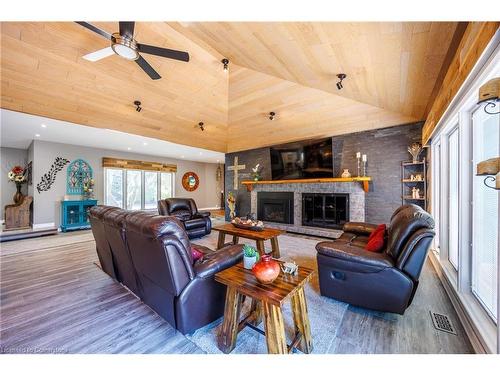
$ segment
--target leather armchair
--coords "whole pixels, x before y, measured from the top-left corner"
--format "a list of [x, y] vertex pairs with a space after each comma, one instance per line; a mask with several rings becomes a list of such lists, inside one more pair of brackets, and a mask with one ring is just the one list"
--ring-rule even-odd
[[[138, 211], [133, 212], [104, 206], [91, 207], [91, 225], [97, 239], [103, 233], [110, 248], [117, 280], [121, 282], [137, 295], [146, 304], [182, 333], [189, 333], [217, 319], [223, 315], [225, 300], [226, 287], [215, 281], [214, 277], [216, 273], [234, 265], [242, 260], [242, 245], [230, 245], [214, 252], [203, 246], [191, 244], [181, 222], [174, 217], [160, 216]], [[204, 253], [204, 257], [194, 264], [191, 249], [193, 247]], [[99, 222], [103, 222], [104, 232], [99, 232]], [[99, 243], [105, 242], [100, 238]], [[98, 250], [105, 246], [100, 245]]]
[[331, 297], [354, 305], [376, 310], [402, 314], [410, 306], [418, 286], [419, 277], [431, 243], [434, 237], [434, 222], [431, 216], [417, 205], [405, 205], [397, 209], [392, 216], [387, 231], [386, 247], [380, 254], [363, 250], [369, 235], [377, 226], [366, 223], [345, 223], [344, 232], [337, 240], [320, 242], [316, 245], [320, 287], [321, 295]]
[[211, 227], [210, 212], [198, 212], [196, 204], [194, 200], [190, 198], [169, 198], [167, 199], [158, 201], [158, 210], [160, 215], [167, 216], [174, 216], [182, 223], [190, 239], [198, 238], [211, 233]]

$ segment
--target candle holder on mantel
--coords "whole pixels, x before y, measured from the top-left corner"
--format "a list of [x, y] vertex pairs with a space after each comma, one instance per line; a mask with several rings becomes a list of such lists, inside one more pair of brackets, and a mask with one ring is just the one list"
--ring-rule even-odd
[[367, 161], [363, 161], [363, 177], [366, 177], [366, 167]]
[[361, 156], [360, 152], [357, 152], [356, 156], [357, 160], [357, 177], [360, 177], [360, 168], [361, 168], [360, 166]]

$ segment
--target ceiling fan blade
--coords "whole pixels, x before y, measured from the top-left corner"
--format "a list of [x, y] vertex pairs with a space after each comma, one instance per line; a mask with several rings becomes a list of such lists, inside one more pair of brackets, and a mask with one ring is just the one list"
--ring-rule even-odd
[[149, 75], [151, 79], [156, 80], [161, 78], [161, 77], [151, 66], [142, 56], [139, 56], [139, 58], [135, 60], [138, 65]]
[[143, 44], [137, 43], [137, 47], [139, 51], [145, 53], [159, 56], [177, 60], [188, 62], [189, 60], [189, 54], [186, 52], [180, 51], [164, 48]]
[[76, 21], [76, 23], [98, 34], [104, 37], [109, 40], [111, 40], [112, 37], [111, 34], [110, 34], [105, 31], [100, 29], [93, 25], [89, 23], [80, 21]]
[[135, 22], [126, 22], [120, 21], [119, 24], [119, 32], [121, 36], [125, 36], [129, 38], [129, 39], [133, 39], [135, 24]]
[[89, 61], [94, 62], [98, 61], [102, 59], [110, 56], [114, 54], [114, 50], [110, 47], [106, 47], [106, 48], [93, 52], [83, 56], [83, 58]]

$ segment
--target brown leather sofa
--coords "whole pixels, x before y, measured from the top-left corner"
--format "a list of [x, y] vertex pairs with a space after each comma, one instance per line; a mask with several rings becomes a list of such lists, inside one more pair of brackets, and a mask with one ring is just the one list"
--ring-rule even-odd
[[337, 240], [320, 242], [316, 246], [320, 288], [321, 295], [333, 298], [354, 305], [375, 310], [402, 314], [410, 306], [418, 286], [419, 277], [431, 243], [434, 237], [434, 221], [430, 215], [418, 206], [414, 205], [404, 205], [397, 209], [393, 214], [387, 229], [386, 247], [380, 254], [363, 250], [369, 235], [377, 226], [373, 224], [349, 222], [344, 225], [344, 232]]
[[194, 200], [190, 198], [169, 198], [167, 199], [158, 201], [158, 210], [160, 215], [169, 216], [173, 216], [182, 222], [187, 233], [190, 239], [198, 238], [211, 233], [211, 227], [210, 212], [198, 212], [196, 204]]
[[[130, 211], [104, 206], [97, 206], [90, 209], [90, 221], [95, 238], [99, 259], [103, 258], [107, 267], [103, 266], [103, 270], [122, 283], [175, 328], [183, 333], [189, 333], [217, 319], [223, 315], [226, 287], [214, 280], [215, 273], [232, 266], [242, 260], [242, 245], [233, 245], [214, 251], [199, 245], [191, 244], [182, 225], [176, 218], [155, 215], [138, 211]], [[204, 258], [194, 263], [191, 251], [192, 246], [204, 254]], [[108, 266], [110, 257], [112, 266]]]

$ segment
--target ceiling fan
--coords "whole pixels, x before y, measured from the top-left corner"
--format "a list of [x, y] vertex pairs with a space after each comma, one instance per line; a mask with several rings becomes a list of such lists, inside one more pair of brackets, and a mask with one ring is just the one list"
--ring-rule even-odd
[[90, 23], [84, 22], [75, 22], [78, 24], [102, 36], [111, 42], [111, 46], [83, 56], [84, 59], [94, 62], [115, 54], [128, 60], [133, 60], [148, 74], [151, 79], [156, 80], [162, 78], [153, 68], [139, 53], [139, 52], [187, 62], [189, 61], [189, 54], [185, 52], [138, 43], [134, 38], [134, 34], [135, 22], [123, 22], [119, 21], [119, 31], [111, 34], [98, 28]]

